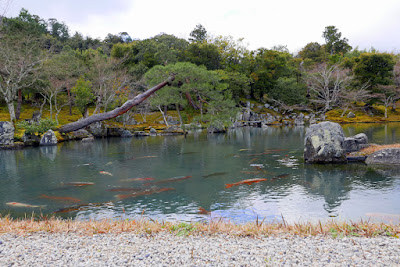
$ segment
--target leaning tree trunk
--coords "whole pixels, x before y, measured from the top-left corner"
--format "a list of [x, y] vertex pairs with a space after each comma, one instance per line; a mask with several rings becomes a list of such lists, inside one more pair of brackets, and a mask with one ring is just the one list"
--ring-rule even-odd
[[151, 95], [171, 82], [175, 79], [175, 75], [171, 75], [168, 79], [143, 93], [138, 95], [134, 98], [125, 102], [122, 106], [108, 112], [93, 115], [86, 118], [82, 120], [70, 123], [65, 125], [61, 127], [58, 131], [62, 133], [66, 133], [78, 130], [87, 126], [93, 123], [114, 118], [125, 113], [130, 110], [134, 106], [139, 104], [145, 100]]

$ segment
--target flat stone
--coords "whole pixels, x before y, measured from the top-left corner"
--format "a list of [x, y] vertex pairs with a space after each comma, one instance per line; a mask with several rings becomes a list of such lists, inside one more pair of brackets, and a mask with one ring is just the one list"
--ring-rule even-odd
[[381, 165], [400, 165], [400, 148], [389, 148], [387, 149], [379, 150], [368, 156], [365, 162], [369, 165], [374, 165], [372, 164]]

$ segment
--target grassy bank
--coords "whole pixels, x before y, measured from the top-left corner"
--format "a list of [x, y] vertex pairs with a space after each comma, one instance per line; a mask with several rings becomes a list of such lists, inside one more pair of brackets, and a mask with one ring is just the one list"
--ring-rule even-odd
[[379, 223], [373, 223], [369, 221], [350, 222], [338, 222], [333, 220], [325, 223], [300, 223], [288, 224], [283, 218], [282, 222], [274, 223], [265, 223], [262, 221], [258, 221], [241, 225], [227, 222], [222, 220], [214, 219], [206, 223], [186, 223], [160, 222], [149, 219], [142, 218], [137, 220], [126, 220], [80, 221], [70, 219], [66, 220], [60, 219], [54, 217], [50, 218], [13, 219], [8, 216], [0, 217], [0, 233], [9, 233], [22, 235], [37, 232], [60, 233], [75, 233], [87, 235], [112, 233], [113, 234], [128, 232], [140, 234], [156, 234], [162, 232], [168, 232], [179, 236], [205, 234], [205, 235], [220, 234], [227, 234], [237, 236], [251, 236], [255, 237], [262, 236], [290, 235], [309, 236], [315, 236], [344, 237], [348, 236], [363, 237], [370, 237], [383, 236], [399, 238], [400, 234], [400, 223], [393, 224]]

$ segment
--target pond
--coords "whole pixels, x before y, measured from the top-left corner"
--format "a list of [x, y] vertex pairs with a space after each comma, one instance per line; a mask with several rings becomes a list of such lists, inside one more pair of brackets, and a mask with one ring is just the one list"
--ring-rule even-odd
[[[393, 219], [400, 215], [400, 169], [375, 169], [359, 163], [343, 165], [303, 165], [303, 145], [306, 127], [270, 127], [265, 129], [257, 128], [243, 128], [231, 130], [226, 134], [208, 134], [204, 132], [194, 132], [185, 136], [154, 136], [128, 139], [120, 138], [97, 139], [92, 143], [66, 142], [53, 147], [32, 147], [21, 150], [0, 150], [0, 214], [14, 217], [29, 216], [33, 213], [52, 214], [66, 218], [89, 219], [120, 219], [146, 217], [156, 220], [177, 221], [205, 221], [221, 217], [235, 223], [253, 222], [258, 219], [272, 222], [284, 219], [290, 222], [327, 220], [333, 217], [343, 220], [355, 220], [366, 219], [370, 215], [381, 217], [388, 213]], [[399, 143], [400, 123], [387, 124], [352, 124], [343, 126], [346, 136], [365, 132], [372, 143]], [[242, 179], [267, 179], [256, 183], [236, 185]], [[28, 204], [34, 207], [19, 207], [11, 202]], [[212, 214], [199, 214], [199, 208], [203, 208]], [[229, 189], [227, 184], [234, 184]]]

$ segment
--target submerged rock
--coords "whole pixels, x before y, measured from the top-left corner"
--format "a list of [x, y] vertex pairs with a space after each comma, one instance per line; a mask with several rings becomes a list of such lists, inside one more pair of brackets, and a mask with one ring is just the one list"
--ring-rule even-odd
[[12, 123], [7, 121], [1, 121], [0, 124], [0, 146], [5, 145], [13, 145], [14, 143], [14, 128]]
[[344, 134], [342, 129], [340, 125], [336, 123], [330, 122], [324, 122], [312, 125], [308, 128], [306, 133], [305, 140], [304, 159], [306, 163], [347, 163], [347, 159], [343, 148], [344, 142]]
[[389, 148], [387, 149], [379, 150], [368, 156], [365, 162], [369, 165], [371, 164], [382, 165], [400, 165], [400, 148]]
[[57, 145], [57, 138], [53, 130], [48, 130], [43, 136], [40, 141], [40, 146], [48, 146]]

